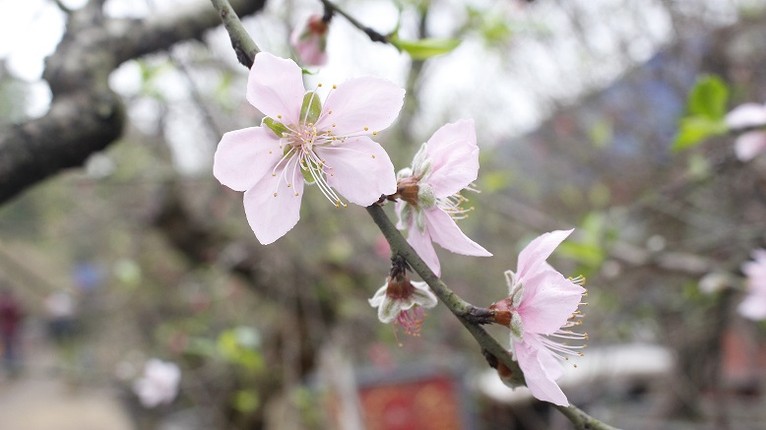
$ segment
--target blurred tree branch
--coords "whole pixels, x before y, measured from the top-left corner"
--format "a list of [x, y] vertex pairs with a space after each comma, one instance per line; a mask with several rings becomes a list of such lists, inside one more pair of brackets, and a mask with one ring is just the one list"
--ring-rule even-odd
[[[101, 2], [90, 2], [85, 6], [68, 14], [66, 30], [55, 52], [47, 58], [43, 77], [50, 86], [52, 97], [50, 109], [45, 116], [0, 130], [0, 203], [6, 202], [31, 186], [67, 168], [81, 166], [91, 154], [104, 149], [120, 137], [125, 124], [124, 106], [120, 97], [109, 88], [108, 77], [121, 63], [151, 53], [165, 50], [182, 41], [200, 38], [205, 31], [220, 25], [219, 15], [207, 8], [199, 7], [174, 14], [145, 20], [107, 18], [102, 15]], [[233, 2], [234, 9], [243, 16], [255, 13], [263, 8], [265, 0], [250, 1], [238, 0]]]

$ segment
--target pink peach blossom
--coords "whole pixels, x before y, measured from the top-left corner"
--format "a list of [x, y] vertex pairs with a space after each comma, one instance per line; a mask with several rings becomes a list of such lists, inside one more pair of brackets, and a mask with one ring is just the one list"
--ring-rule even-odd
[[402, 106], [404, 90], [385, 80], [369, 77], [356, 78], [331, 87], [323, 106], [316, 91], [305, 92], [301, 70], [293, 61], [262, 52], [257, 54], [249, 75], [247, 90], [247, 100], [265, 115], [262, 125], [229, 132], [222, 137], [214, 157], [213, 173], [221, 183], [237, 191], [244, 191], [244, 206], [248, 222], [261, 244], [273, 243], [296, 225], [298, 220], [304, 184], [313, 184], [336, 206], [347, 206], [340, 196], [357, 205], [369, 206], [382, 196], [392, 194], [397, 190], [394, 169], [389, 157], [380, 145], [370, 138], [393, 123]]
[[174, 363], [168, 362], [153, 358], [146, 362], [143, 375], [134, 384], [133, 389], [135, 393], [144, 407], [151, 408], [164, 404], [169, 404], [174, 400], [178, 392], [181, 376], [181, 372], [178, 366]]
[[466, 199], [459, 194], [461, 190], [470, 188], [472, 182], [477, 178], [479, 166], [478, 151], [473, 120], [462, 120], [441, 127], [420, 149], [413, 159], [412, 167], [401, 170], [397, 175], [399, 199], [396, 204], [396, 211], [399, 219], [397, 225], [398, 229], [407, 231], [407, 241], [435, 274], [440, 276], [440, 264], [432, 243], [436, 242], [442, 247], [455, 253], [474, 256], [491, 256], [492, 254], [462, 233], [455, 220], [463, 218], [470, 209], [462, 209], [461, 205]]
[[754, 261], [748, 261], [742, 265], [742, 271], [747, 276], [746, 283], [748, 291], [746, 298], [742, 301], [738, 307], [738, 312], [746, 318], [754, 320], [762, 320], [766, 319], [766, 250], [762, 249], [752, 251]]
[[[766, 106], [755, 103], [747, 103], [737, 107], [727, 114], [725, 121], [729, 128], [734, 129], [741, 129], [751, 127], [761, 127], [766, 126]], [[738, 159], [744, 162], [752, 159], [762, 152], [766, 151], [766, 131], [758, 130], [744, 132], [735, 140], [735, 152]]]
[[326, 48], [329, 23], [325, 21], [321, 15], [312, 15], [306, 22], [303, 27], [296, 27], [291, 36], [290, 42], [302, 64], [313, 66], [321, 66], [327, 63], [327, 59]]
[[583, 345], [568, 345], [557, 339], [572, 340], [585, 340], [587, 335], [573, 332], [567, 329], [579, 323], [569, 320], [575, 316], [585, 289], [577, 283], [581, 280], [569, 280], [549, 265], [546, 260], [556, 248], [573, 230], [561, 230], [543, 234], [535, 239], [522, 250], [518, 257], [517, 272], [505, 271], [510, 296], [490, 307], [496, 312], [505, 312], [510, 330], [511, 353], [523, 372], [527, 387], [536, 398], [566, 407], [569, 401], [555, 381], [563, 374], [563, 367], [559, 360], [568, 355], [579, 355], [578, 351]]

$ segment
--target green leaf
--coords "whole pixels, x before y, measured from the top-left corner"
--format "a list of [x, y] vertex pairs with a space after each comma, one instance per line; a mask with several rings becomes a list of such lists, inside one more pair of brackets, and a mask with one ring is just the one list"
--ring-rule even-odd
[[288, 131], [288, 128], [283, 124], [277, 121], [276, 121], [269, 117], [265, 117], [262, 121], [262, 124], [274, 132], [277, 137], [283, 137], [284, 133]]
[[407, 53], [415, 60], [424, 60], [434, 56], [451, 52], [460, 44], [460, 40], [451, 38], [432, 38], [422, 39], [414, 41], [402, 40], [394, 36], [389, 41], [400, 50]]
[[697, 115], [699, 116], [692, 116], [681, 119], [678, 132], [671, 147], [672, 151], [676, 152], [694, 147], [707, 138], [727, 133], [728, 128], [722, 118], [714, 119]]
[[712, 75], [704, 75], [697, 80], [689, 95], [688, 102], [688, 112], [690, 117], [698, 116], [712, 120], [719, 120], [723, 118], [726, 112], [726, 105], [728, 98], [728, 89], [725, 83], [719, 77]]

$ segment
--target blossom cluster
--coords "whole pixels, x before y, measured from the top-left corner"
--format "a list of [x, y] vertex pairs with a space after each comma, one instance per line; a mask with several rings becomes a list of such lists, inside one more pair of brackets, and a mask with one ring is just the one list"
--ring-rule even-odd
[[[248, 77], [246, 99], [264, 115], [260, 125], [224, 133], [215, 154], [213, 174], [222, 184], [236, 191], [244, 192], [244, 207], [247, 220], [257, 239], [264, 245], [276, 242], [298, 223], [302, 197], [307, 185], [314, 185], [335, 207], [345, 207], [349, 203], [366, 206], [387, 200], [394, 200], [398, 229], [405, 233], [407, 242], [433, 273], [440, 277], [441, 267], [433, 244], [461, 255], [489, 257], [491, 253], [463, 233], [456, 221], [465, 218], [472, 209], [466, 206], [463, 191], [475, 192], [479, 168], [479, 149], [473, 120], [465, 119], [441, 126], [418, 150], [410, 166], [396, 173], [388, 155], [379, 142], [379, 133], [394, 122], [402, 108], [405, 91], [391, 82], [373, 77], [359, 77], [339, 84], [305, 89], [301, 68], [293, 61], [262, 52], [256, 55]], [[517, 272], [506, 272], [511, 295], [490, 307], [500, 323], [504, 317], [511, 332], [510, 352], [523, 371], [532, 394], [541, 399], [563, 405], [568, 403], [555, 381], [563, 371], [558, 360], [569, 354], [576, 354], [578, 346], [566, 346], [560, 339], [583, 340], [583, 336], [569, 330], [584, 290], [577, 282], [566, 278], [545, 262], [548, 257], [572, 230], [547, 233], [534, 240], [519, 256]], [[411, 281], [407, 273], [408, 266], [401, 256], [393, 254], [391, 272], [385, 283], [368, 302], [377, 309], [380, 321], [401, 326], [407, 334], [418, 335], [425, 317], [424, 310], [435, 306], [438, 299], [425, 282]], [[327, 30], [326, 21], [314, 16], [305, 28], [294, 33], [293, 44], [305, 64], [322, 64]]]

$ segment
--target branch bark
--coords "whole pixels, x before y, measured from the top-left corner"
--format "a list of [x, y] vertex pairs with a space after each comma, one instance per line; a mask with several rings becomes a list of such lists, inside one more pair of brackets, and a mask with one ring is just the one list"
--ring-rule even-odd
[[[208, 7], [199, 7], [168, 16], [145, 20], [110, 19], [104, 17], [98, 4], [94, 3], [68, 14], [67, 29], [55, 52], [47, 60], [43, 77], [49, 83], [53, 98], [46, 116], [0, 130], [0, 204], [7, 202], [25, 190], [65, 169], [82, 165], [91, 154], [103, 150], [121, 136], [125, 123], [124, 107], [121, 98], [108, 87], [108, 77], [121, 63], [147, 54], [164, 50], [182, 41], [200, 38], [205, 31], [220, 25], [219, 15]], [[234, 9], [241, 15], [254, 14], [263, 8], [266, 0], [239, 0], [233, 2]]]

